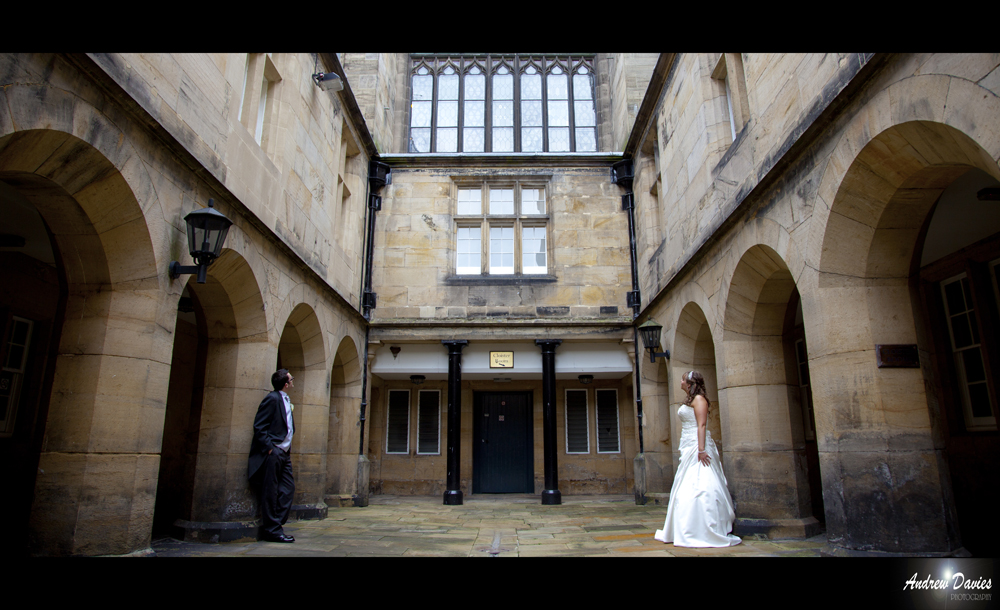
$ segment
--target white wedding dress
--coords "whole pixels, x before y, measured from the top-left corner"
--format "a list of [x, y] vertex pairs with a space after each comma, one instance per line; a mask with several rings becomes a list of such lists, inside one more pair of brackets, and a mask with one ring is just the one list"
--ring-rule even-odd
[[730, 534], [735, 517], [734, 506], [721, 465], [718, 451], [709, 431], [706, 430], [705, 448], [710, 459], [710, 466], [705, 466], [698, 461], [697, 424], [693, 408], [682, 404], [678, 410], [678, 417], [681, 423], [680, 463], [676, 473], [670, 495], [664, 529], [655, 531], [655, 539], [683, 547], [725, 547], [740, 544], [741, 538]]

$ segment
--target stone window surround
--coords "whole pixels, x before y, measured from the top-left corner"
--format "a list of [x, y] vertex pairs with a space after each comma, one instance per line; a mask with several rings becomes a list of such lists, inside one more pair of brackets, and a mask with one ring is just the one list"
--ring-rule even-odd
[[[548, 181], [552, 176], [508, 177], [498, 176], [489, 178], [461, 176], [452, 176], [453, 187], [452, 192], [454, 228], [453, 235], [453, 255], [450, 262], [452, 275], [445, 280], [450, 284], [479, 283], [489, 284], [537, 282], [546, 283], [557, 281], [555, 277], [547, 272], [553, 268], [553, 243], [550, 227], [551, 219]], [[514, 273], [490, 273], [489, 229], [499, 227], [514, 227]], [[544, 226], [546, 246], [546, 274], [523, 273], [522, 246], [523, 228]], [[479, 274], [458, 274], [458, 242], [459, 228], [480, 227], [481, 260]], [[489, 192], [491, 188], [496, 189], [513, 188], [514, 213], [509, 215], [489, 214]], [[480, 188], [481, 200], [480, 214], [458, 215], [459, 191]], [[545, 214], [522, 214], [522, 189], [542, 189], [545, 208]]]

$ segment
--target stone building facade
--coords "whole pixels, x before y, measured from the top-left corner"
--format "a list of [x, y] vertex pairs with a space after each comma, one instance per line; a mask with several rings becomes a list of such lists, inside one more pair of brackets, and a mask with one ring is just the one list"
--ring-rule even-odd
[[[277, 365], [294, 371], [296, 508], [299, 518], [322, 518], [328, 506], [365, 505], [368, 493], [439, 494], [447, 504], [478, 493], [531, 493], [556, 504], [564, 493], [634, 493], [638, 502], [666, 502], [677, 457], [680, 376], [693, 368], [705, 374], [713, 407], [710, 422], [737, 507], [736, 533], [807, 537], [823, 530], [840, 553], [981, 554], [997, 541], [981, 525], [996, 497], [1000, 218], [994, 201], [1000, 191], [1000, 56], [940, 54], [642, 54], [433, 56], [417, 54], [0, 55], [0, 205], [9, 219], [0, 250], [11, 289], [1, 299], [6, 410], [0, 452], [14, 467], [2, 475], [15, 500], [4, 516], [29, 525], [11, 550], [40, 556], [142, 553], [160, 532], [220, 541], [254, 535], [257, 507], [245, 479], [253, 414]], [[188, 262], [184, 216], [209, 200], [235, 224], [205, 284], [168, 274], [170, 261]], [[662, 324], [661, 344], [672, 354], [651, 364], [633, 329], [651, 318]], [[321, 70], [345, 77], [340, 93], [318, 89], [311, 76]], [[371, 179], [372, 162], [390, 170], [387, 186]]]

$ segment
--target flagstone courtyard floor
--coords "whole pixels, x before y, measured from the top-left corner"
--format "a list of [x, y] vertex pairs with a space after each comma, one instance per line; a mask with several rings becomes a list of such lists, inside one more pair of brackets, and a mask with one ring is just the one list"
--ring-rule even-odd
[[766, 540], [745, 538], [739, 546], [717, 549], [689, 549], [661, 543], [653, 538], [655, 530], [662, 527], [667, 507], [654, 505], [636, 506], [632, 496], [564, 496], [560, 506], [541, 506], [539, 496], [507, 495], [468, 495], [462, 506], [444, 506], [440, 497], [371, 495], [369, 507], [330, 508], [327, 519], [291, 522], [284, 529], [297, 540], [291, 544], [259, 541], [210, 544], [163, 538], [153, 541], [152, 547], [157, 557], [526, 557], [783, 557], [819, 557], [828, 544], [824, 534], [805, 540]]

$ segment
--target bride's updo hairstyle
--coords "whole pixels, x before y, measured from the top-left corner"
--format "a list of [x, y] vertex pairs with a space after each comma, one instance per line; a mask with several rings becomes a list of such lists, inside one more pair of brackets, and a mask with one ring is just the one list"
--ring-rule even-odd
[[688, 383], [687, 395], [683, 404], [690, 406], [692, 405], [694, 397], [700, 395], [704, 397], [709, 406], [711, 403], [707, 397], [704, 378], [700, 372], [692, 370], [684, 374], [682, 379]]

